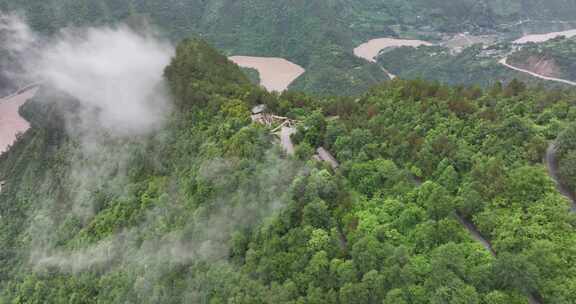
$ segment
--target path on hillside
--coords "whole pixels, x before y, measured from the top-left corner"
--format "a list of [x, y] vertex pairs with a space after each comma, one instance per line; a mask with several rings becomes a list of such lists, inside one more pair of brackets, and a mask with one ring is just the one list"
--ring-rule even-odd
[[[276, 115], [273, 113], [259, 112], [256, 110], [262, 106], [265, 108], [265, 106], [261, 105], [254, 108], [250, 119], [255, 123], [258, 123], [270, 128], [277, 124], [275, 128], [271, 130], [271, 133], [279, 137], [281, 146], [287, 155], [291, 156], [295, 154], [295, 149], [292, 141], [291, 136], [297, 132], [296, 126], [299, 122], [299, 121], [282, 116]], [[328, 163], [333, 169], [337, 169], [340, 165], [336, 158], [327, 150], [322, 146], [316, 148], [316, 154], [313, 155], [313, 159], [322, 162]]]
[[391, 80], [393, 80], [398, 77], [396, 75], [391, 73], [390, 71], [385, 68], [379, 63], [377, 63], [378, 65], [381, 69], [390, 79]]
[[507, 63], [508, 57], [505, 57], [499, 61], [499, 63], [508, 68], [513, 70], [531, 75], [531, 76], [539, 78], [545, 80], [559, 82], [570, 85], [575, 86], [576, 86], [576, 82], [573, 82], [568, 80], [557, 78], [544, 76], [531, 71], [519, 68], [511, 65]]
[[[473, 239], [479, 243], [495, 258], [497, 257], [497, 254], [489, 240], [483, 236], [475, 224], [469, 220], [465, 218], [462, 214], [457, 211], [456, 210], [453, 214], [461, 225], [467, 230]], [[537, 293], [527, 294], [529, 304], [542, 304], [542, 300], [539, 299], [541, 298]], [[412, 181], [417, 187], [422, 185], [422, 181], [420, 178], [416, 178], [415, 176], [411, 176]]]
[[[482, 235], [479, 230], [474, 223], [467, 219], [459, 212], [455, 210], [454, 215], [460, 224], [468, 231], [472, 238], [481, 244], [492, 256], [496, 257], [496, 253], [492, 246], [491, 242]], [[409, 175], [411, 180], [417, 187], [421, 186], [423, 182], [421, 178], [419, 178], [413, 175]]]
[[[470, 221], [463, 216], [459, 212], [455, 212], [456, 217], [461, 224], [461, 225], [465, 227], [474, 239], [480, 243], [492, 256], [496, 258], [497, 254], [493, 248], [491, 242], [482, 236], [482, 235], [474, 223]], [[528, 302], [531, 304], [541, 304], [542, 302], [539, 295], [533, 293], [528, 295]]]
[[[482, 235], [474, 223], [470, 221], [463, 216], [457, 212], [455, 212], [456, 217], [461, 224], [461, 225], [465, 227], [474, 239], [480, 243], [495, 259], [497, 255], [493, 248], [491, 242], [482, 236]], [[541, 304], [540, 295], [533, 293], [527, 295], [529, 304]]]
[[291, 138], [292, 135], [296, 133], [296, 129], [293, 127], [287, 127], [285, 126], [281, 128], [281, 129], [279, 137], [280, 137], [280, 143], [283, 148], [288, 155], [294, 155], [295, 150]]
[[[464, 228], [469, 232], [473, 239], [480, 243], [495, 259], [497, 254], [492, 245], [491, 242], [482, 235], [475, 224], [467, 219], [463, 216], [456, 210], [455, 215], [457, 219]], [[543, 301], [538, 293], [531, 293], [527, 295], [529, 304], [542, 304]]]
[[492, 246], [491, 242], [484, 238], [474, 223], [473, 223], [467, 219], [461, 214], [459, 212], [455, 212], [455, 215], [461, 225], [465, 227], [473, 238], [477, 241], [488, 251], [489, 251], [492, 256], [496, 257], [496, 253]]
[[572, 191], [563, 183], [560, 180], [558, 172], [558, 161], [556, 158], [557, 147], [555, 141], [548, 146], [544, 160], [550, 177], [554, 181], [559, 192], [564, 196], [571, 202], [572, 208], [571, 207], [572, 212], [576, 212], [576, 194]]

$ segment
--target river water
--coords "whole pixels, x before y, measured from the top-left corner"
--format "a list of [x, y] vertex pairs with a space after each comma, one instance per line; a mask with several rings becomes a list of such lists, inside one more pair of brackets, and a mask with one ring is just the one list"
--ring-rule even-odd
[[[391, 47], [409, 46], [416, 47], [423, 45], [431, 46], [432, 43], [420, 40], [399, 39], [393, 38], [376, 38], [362, 44], [354, 49], [354, 54], [359, 57], [371, 62], [375, 62], [378, 55], [384, 49]], [[568, 38], [576, 36], [576, 29], [561, 31], [540, 34], [528, 34], [514, 41], [515, 44], [523, 44], [531, 42], [538, 43], [543, 42], [562, 36], [564, 36]], [[472, 36], [465, 34], [455, 35], [455, 38], [444, 44], [450, 48], [450, 43], [457, 38], [465, 38], [469, 41], [473, 37], [476, 43], [489, 42], [495, 40], [495, 38], [491, 36]]]
[[282, 58], [272, 57], [233, 56], [228, 59], [242, 67], [255, 69], [259, 72], [261, 85], [269, 91], [281, 92], [287, 89], [290, 84], [304, 73], [305, 69], [300, 66]]
[[376, 58], [380, 52], [384, 49], [391, 47], [397, 47], [406, 46], [417, 47], [423, 45], [433, 45], [430, 43], [425, 41], [419, 40], [413, 40], [390, 38], [376, 38], [369, 41], [360, 45], [354, 49], [354, 54], [359, 57], [371, 62], [376, 62]]
[[32, 88], [20, 93], [19, 93], [0, 99], [0, 153], [6, 152], [9, 147], [16, 141], [16, 134], [23, 133], [29, 129], [30, 125], [26, 120], [19, 115], [19, 108], [28, 100], [35, 96], [37, 88]]
[[571, 29], [573, 30], [568, 30], [564, 31], [554, 32], [543, 34], [532, 34], [526, 35], [514, 41], [515, 44], [523, 44], [531, 42], [538, 43], [545, 42], [552, 39], [562, 36], [564, 36], [568, 38], [575, 36], [576, 36], [576, 29]]
[[[289, 85], [304, 73], [306, 69], [283, 58], [273, 57], [233, 56], [229, 59], [242, 67], [253, 68], [259, 72], [262, 86], [270, 91], [274, 91], [281, 92], [287, 89]], [[28, 122], [18, 114], [18, 110], [25, 102], [36, 94], [37, 89], [33, 88], [18, 94], [13, 95], [0, 99], [0, 153], [5, 152], [9, 146], [13, 144], [17, 134], [25, 132], [30, 126]], [[391, 47], [397, 47], [406, 46], [417, 47], [423, 45], [432, 45], [431, 43], [420, 40], [399, 39], [393, 38], [376, 38], [362, 44], [354, 49], [354, 54], [359, 57], [371, 62], [375, 62], [378, 55], [382, 50]], [[513, 41], [517, 44], [522, 44], [530, 42], [544, 42], [555, 38], [561, 36], [571, 37], [576, 36], [576, 29], [564, 31], [554, 32], [543, 34], [530, 34]]]

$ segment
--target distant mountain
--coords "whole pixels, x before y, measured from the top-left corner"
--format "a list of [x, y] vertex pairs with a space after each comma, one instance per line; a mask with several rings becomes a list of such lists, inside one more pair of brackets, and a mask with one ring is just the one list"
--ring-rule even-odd
[[283, 57], [304, 67], [307, 71], [292, 87], [318, 93], [355, 93], [364, 90], [370, 85], [387, 78], [386, 74], [352, 55], [352, 49], [357, 45], [371, 38], [387, 36], [406, 35], [419, 36], [426, 39], [438, 39], [440, 33], [454, 33], [466, 31], [482, 33], [519, 32], [533, 27], [563, 29], [576, 13], [576, 3], [562, 0], [514, 0], [510, 1], [488, 0], [420, 0], [414, 1], [392, 0], [373, 0], [271, 1], [265, 0], [243, 1], [221, 0], [206, 1], [198, 0], [183, 1], [177, 0], [97, 0], [22, 0], [18, 1], [0, 0], [0, 9], [24, 12], [35, 29], [50, 33], [68, 25], [99, 25], [122, 21], [140, 28], [147, 19], [176, 41], [191, 36], [202, 36], [227, 54]]

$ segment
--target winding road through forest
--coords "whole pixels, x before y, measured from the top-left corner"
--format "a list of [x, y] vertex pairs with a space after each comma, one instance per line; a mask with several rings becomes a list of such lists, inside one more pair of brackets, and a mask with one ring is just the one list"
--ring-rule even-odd
[[[540, 43], [548, 41], [563, 36], [568, 38], [576, 36], [576, 28], [571, 30], [561, 31], [542, 34], [532, 34], [526, 35], [518, 39], [513, 42], [515, 44], [520, 45], [528, 43]], [[499, 61], [499, 63], [508, 68], [523, 73], [545, 80], [558, 82], [566, 84], [573, 86], [576, 86], [576, 82], [571, 81], [559, 78], [549, 77], [527, 70], [516, 67], [512, 65], [508, 64], [508, 56]]]
[[[262, 58], [237, 56], [230, 58], [241, 66], [259, 69], [262, 84], [270, 91], [284, 91], [290, 83], [300, 76], [305, 70], [288, 62], [274, 58], [275, 62], [271, 63], [268, 57], [264, 63]], [[407, 40], [391, 38], [379, 38], [368, 41], [354, 49], [355, 55], [372, 63], [377, 63], [376, 57], [384, 48], [404, 46], [417, 47], [421, 45], [433, 45], [427, 42], [418, 40]], [[556, 158], [556, 147], [553, 142], [546, 151], [545, 162], [550, 176], [555, 182], [560, 193], [569, 199], [572, 204], [572, 211], [576, 212], [576, 195], [560, 182], [558, 176], [558, 166]], [[454, 214], [459, 223], [467, 230], [471, 237], [485, 248], [493, 257], [497, 257], [497, 253], [488, 239], [483, 236], [475, 224], [457, 211]], [[544, 76], [531, 71], [513, 66], [507, 63], [508, 56], [498, 62], [510, 69], [545, 80], [558, 82], [570, 85], [576, 86], [576, 82], [563, 79]], [[294, 155], [294, 146], [290, 137], [296, 130], [292, 127], [281, 127], [279, 134], [280, 144], [288, 155]], [[527, 35], [515, 41], [516, 45], [536, 40], [542, 42], [553, 38], [564, 32], [539, 35]], [[540, 304], [544, 302], [538, 293], [532, 293], [527, 295], [529, 304]], [[279, 76], [277, 69], [271, 68], [274, 64], [285, 67], [284, 75]], [[380, 65], [383, 71], [393, 80], [396, 76]], [[569, 34], [576, 34], [575, 30]], [[340, 235], [345, 239], [344, 234]]]
[[473, 223], [467, 219], [461, 214], [459, 212], [455, 212], [455, 215], [458, 220], [462, 226], [466, 228], [472, 237], [477, 241], [494, 257], [496, 257], [496, 253], [492, 246], [491, 242], [484, 238], [474, 223]]
[[531, 71], [519, 68], [511, 65], [507, 63], [508, 57], [505, 57], [498, 62], [509, 69], [517, 70], [516, 71], [528, 74], [534, 77], [536, 77], [545, 80], [559, 82], [570, 85], [575, 86], [576, 86], [576, 82], [569, 81], [564, 79], [557, 78], [544, 76]]
[[[355, 55], [372, 63], [378, 63], [376, 59], [381, 50], [389, 47], [408, 46], [416, 47], [420, 45], [430, 45], [429, 43], [421, 41], [396, 39], [390, 38], [381, 38], [372, 40], [360, 46], [354, 50]], [[549, 146], [546, 153], [545, 162], [551, 177], [555, 182], [560, 193], [569, 199], [572, 204], [572, 211], [576, 213], [576, 195], [560, 182], [558, 176], [558, 166], [556, 158], [556, 147], [554, 143]], [[459, 223], [467, 230], [471, 237], [485, 248], [494, 258], [498, 256], [490, 241], [484, 237], [474, 223], [458, 212], [455, 212], [455, 216]], [[515, 41], [514, 44], [521, 44], [529, 42], [543, 42], [562, 35], [571, 36], [576, 35], [576, 31], [571, 31], [559, 32], [537, 35], [527, 35]], [[509, 57], [505, 57], [498, 62], [510, 69], [542, 79], [542, 80], [553, 81], [573, 86], [576, 86], [576, 82], [558, 78], [544, 76], [537, 73], [510, 65], [507, 61]], [[530, 304], [539, 304], [544, 303], [537, 291], [526, 295]], [[396, 76], [380, 65], [381, 69], [393, 80]]]
[[549, 145], [549, 146], [546, 152], [545, 158], [544, 160], [550, 177], [554, 181], [559, 192], [568, 199], [571, 203], [571, 208], [572, 212], [576, 212], [576, 194], [572, 191], [563, 183], [560, 180], [558, 172], [558, 161], [556, 157], [557, 147], [555, 141]]

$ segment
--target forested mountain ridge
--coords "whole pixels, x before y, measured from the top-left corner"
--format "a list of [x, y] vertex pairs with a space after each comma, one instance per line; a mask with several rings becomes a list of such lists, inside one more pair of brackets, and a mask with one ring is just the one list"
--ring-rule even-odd
[[[346, 0], [306, 2], [302, 1], [277, 1], [273, 2], [259, 1], [242, 2], [225, 0], [209, 1], [196, 0], [186, 1], [160, 1], [156, 0], [130, 1], [109, 0], [91, 1], [50, 0], [41, 2], [29, 0], [18, 1], [2, 0], [0, 6], [6, 10], [25, 10], [37, 30], [54, 31], [68, 24], [80, 25], [116, 21], [140, 14], [148, 16], [159, 26], [176, 36], [185, 37], [199, 29], [205, 34], [218, 35], [230, 35], [231, 26], [241, 25], [243, 35], [262, 35], [266, 32], [262, 26], [273, 22], [275, 26], [267, 30], [286, 29], [290, 26], [300, 26], [289, 21], [296, 17], [302, 22], [313, 21], [311, 31], [324, 24], [313, 23], [319, 21], [331, 23], [335, 22], [350, 28], [356, 33], [363, 33], [356, 42], [372, 36], [384, 34], [386, 26], [401, 25], [408, 27], [429, 27], [439, 32], [459, 32], [467, 30], [502, 29], [510, 28], [514, 22], [572, 22], [576, 4], [560, 0], [544, 1], [513, 0], [505, 2], [494, 0], [471, 0], [427, 1], [421, 0], [408, 2], [394, 0], [378, 1], [370, 0], [361, 2]], [[257, 21], [252, 18], [263, 12], [262, 19]], [[290, 12], [301, 12], [299, 17]]]
[[[576, 217], [569, 212], [569, 203], [555, 188], [542, 162], [546, 149], [576, 118], [573, 91], [532, 89], [517, 81], [487, 89], [446, 86], [430, 82], [393, 80], [357, 97], [322, 98], [291, 92], [276, 96], [251, 85], [240, 69], [201, 40], [182, 41], [165, 75], [174, 98], [174, 109], [164, 127], [139, 137], [113, 137], [96, 129], [93, 148], [85, 150], [78, 133], [69, 132], [82, 105], [47, 89], [23, 110], [34, 126], [0, 161], [0, 177], [6, 181], [0, 196], [0, 228], [1, 252], [0, 303], [316, 303], [526, 303], [529, 294], [542, 296], [543, 303], [573, 303], [576, 278], [573, 247], [576, 241]], [[297, 145], [296, 157], [283, 156], [266, 127], [250, 122], [250, 107], [266, 103], [270, 112], [301, 120], [298, 133], [293, 138]], [[342, 164], [339, 170], [311, 160], [312, 151], [320, 145], [331, 151]], [[475, 226], [497, 252], [494, 257], [457, 221], [456, 212]]]
[[339, 10], [325, 1], [308, 2], [304, 1], [258, 1], [254, 2], [238, 1], [139, 1], [132, 2], [120, 1], [60, 1], [17, 3], [8, 0], [3, 6], [0, 2], [0, 7], [8, 10], [23, 9], [33, 28], [49, 33], [53, 33], [67, 25], [102, 25], [121, 21], [138, 26], [149, 21], [176, 41], [194, 35], [203, 37], [228, 54], [279, 57], [283, 57], [307, 68], [310, 72], [294, 85], [301, 89], [323, 93], [332, 93], [346, 88], [353, 88], [352, 83], [362, 84], [364, 89], [387, 77], [378, 68], [369, 66], [351, 53], [353, 47], [352, 34], [345, 23], [338, 17]]
[[548, 48], [547, 54], [534, 51], [541, 48], [540, 44], [531, 44], [524, 46], [514, 46], [509, 43], [500, 43], [488, 47], [478, 44], [468, 47], [459, 52], [455, 52], [449, 48], [442, 46], [425, 46], [417, 48], [403, 47], [390, 50], [382, 53], [378, 58], [378, 63], [402, 79], [423, 79], [437, 81], [445, 84], [489, 87], [497, 83], [508, 83], [514, 79], [520, 80], [530, 85], [542, 85], [551, 88], [566, 88], [570, 86], [561, 82], [545, 81], [537, 77], [511, 69], [502, 64], [503, 60], [515, 67], [519, 67], [543, 76], [549, 76], [570, 80], [571, 65], [568, 60], [575, 54], [570, 53], [572, 49], [564, 50], [565, 56], [551, 54], [562, 52], [562, 48], [554, 46]]
[[308, 71], [293, 84], [293, 88], [310, 92], [326, 94], [353, 94], [365, 91], [368, 87], [388, 78], [380, 69], [352, 55], [352, 48], [372, 38], [399, 36], [438, 40], [443, 36], [463, 32], [501, 34], [514, 36], [530, 30], [560, 30], [575, 24], [572, 18], [576, 12], [576, 4], [560, 0], [516, 0], [503, 2], [499, 0], [401, 1], [396, 0], [376, 1], [327, 0], [319, 1], [237, 1], [225, 0], [203, 1], [199, 0], [183, 1], [172, 0], [166, 1], [153, 0], [135, 1], [111, 0], [88, 1], [52, 0], [44, 1], [24, 0], [20, 1], [2, 0], [0, 6], [5, 11], [19, 11], [25, 14], [35, 30], [51, 34], [66, 26], [99, 25], [120, 22], [127, 22], [139, 27], [149, 21], [176, 41], [193, 35], [202, 36], [226, 54], [283, 57], [302, 66]]

